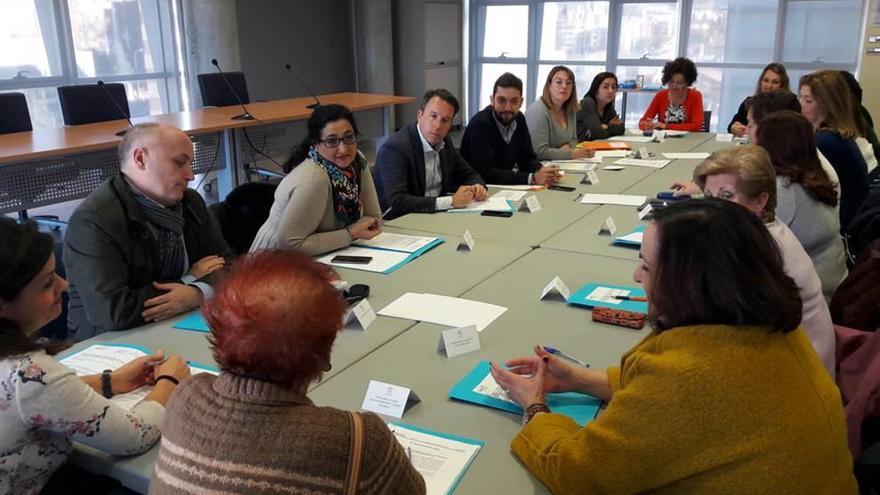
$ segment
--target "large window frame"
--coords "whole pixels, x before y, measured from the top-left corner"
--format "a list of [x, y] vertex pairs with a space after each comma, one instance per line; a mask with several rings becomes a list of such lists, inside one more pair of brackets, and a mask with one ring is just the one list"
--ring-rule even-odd
[[162, 70], [147, 72], [132, 72], [92, 77], [80, 76], [78, 68], [68, 0], [35, 1], [39, 21], [42, 26], [50, 26], [54, 23], [53, 29], [43, 29], [43, 41], [49, 54], [50, 65], [56, 54], [52, 51], [57, 49], [57, 55], [60, 62], [60, 71], [58, 75], [16, 77], [0, 80], [0, 93], [19, 90], [53, 88], [66, 85], [95, 84], [100, 80], [109, 83], [136, 83], [156, 80], [160, 86], [159, 91], [163, 112], [174, 112], [184, 110], [189, 99], [185, 82], [185, 64], [180, 46], [182, 45], [181, 34], [182, 21], [180, 0], [144, 0], [158, 15], [159, 22], [150, 27], [159, 30], [161, 45], [159, 60]]
[[[676, 4], [678, 8], [678, 36], [675, 53], [677, 57], [687, 56], [693, 0], [610, 0], [606, 60], [544, 60], [539, 58], [541, 34], [543, 23], [543, 4], [565, 0], [465, 0], [463, 8], [467, 11], [469, 22], [466, 28], [469, 40], [469, 49], [465, 54], [465, 66], [469, 68], [468, 81], [464, 97], [467, 116], [472, 115], [488, 103], [480, 92], [483, 64], [525, 64], [527, 68], [525, 99], [528, 104], [537, 98], [544, 81], [537, 80], [539, 66], [548, 64], [572, 66], [587, 65], [605, 65], [606, 70], [617, 73], [619, 68], [627, 66], [661, 67], [669, 60], [646, 58], [618, 58], [622, 13], [624, 4], [640, 3]], [[485, 6], [525, 5], [529, 7], [527, 57], [483, 56], [482, 51], [485, 32]], [[757, 74], [770, 61], [782, 62], [791, 73], [824, 69], [849, 70], [857, 73], [861, 64], [862, 54], [857, 55], [855, 63], [830, 63], [819, 60], [808, 62], [791, 62], [783, 59], [784, 40], [788, 8], [790, 4], [823, 0], [779, 0], [772, 56], [764, 62], [697, 62], [698, 69], [751, 69]], [[868, 0], [859, 0], [861, 4], [860, 39], [864, 33]], [[713, 115], [713, 128], [722, 128], [722, 120], [730, 117]], [[589, 89], [578, 87], [579, 97]], [[791, 82], [796, 86], [796, 77]]]

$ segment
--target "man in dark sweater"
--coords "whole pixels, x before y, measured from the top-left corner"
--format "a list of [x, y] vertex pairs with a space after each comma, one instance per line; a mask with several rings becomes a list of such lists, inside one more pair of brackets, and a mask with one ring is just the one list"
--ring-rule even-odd
[[527, 184], [550, 185], [555, 184], [560, 178], [558, 167], [550, 165], [542, 166], [534, 152], [525, 117], [521, 112], [523, 84], [518, 77], [510, 73], [505, 73], [496, 80], [493, 90], [491, 104], [473, 116], [466, 129], [461, 144], [461, 154], [482, 176], [489, 184]]

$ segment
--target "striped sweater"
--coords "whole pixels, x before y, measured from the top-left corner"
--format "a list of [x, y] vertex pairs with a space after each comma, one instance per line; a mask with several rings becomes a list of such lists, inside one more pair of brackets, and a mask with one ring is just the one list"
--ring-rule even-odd
[[[347, 412], [327, 407], [317, 407], [303, 394], [270, 383], [226, 373], [217, 377], [207, 374], [196, 375], [179, 385], [167, 405], [163, 435], [150, 486], [151, 494], [333, 494], [342, 494], [349, 454], [350, 426]], [[412, 467], [403, 450], [381, 419], [374, 414], [364, 414], [364, 447], [358, 494], [425, 494], [425, 484], [420, 474]]]

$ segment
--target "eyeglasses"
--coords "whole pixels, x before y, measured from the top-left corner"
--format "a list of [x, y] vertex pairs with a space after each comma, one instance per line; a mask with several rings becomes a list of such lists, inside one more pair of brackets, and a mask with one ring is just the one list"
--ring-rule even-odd
[[358, 141], [358, 136], [354, 134], [347, 134], [341, 138], [334, 136], [332, 136], [324, 140], [320, 140], [319, 142], [328, 148], [336, 148], [341, 143], [348, 145], [355, 145]]

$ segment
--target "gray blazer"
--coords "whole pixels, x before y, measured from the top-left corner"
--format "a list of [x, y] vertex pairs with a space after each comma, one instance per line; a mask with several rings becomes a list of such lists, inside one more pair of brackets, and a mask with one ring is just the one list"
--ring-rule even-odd
[[[351, 239], [345, 225], [335, 217], [331, 182], [327, 172], [312, 160], [308, 158], [290, 172], [281, 182], [275, 192], [275, 199], [267, 219], [258, 232], [250, 248], [251, 252], [261, 249], [295, 249], [311, 257], [349, 246]], [[381, 217], [377, 194], [369, 168], [359, 153], [361, 164], [360, 198], [363, 205], [362, 216]]]

